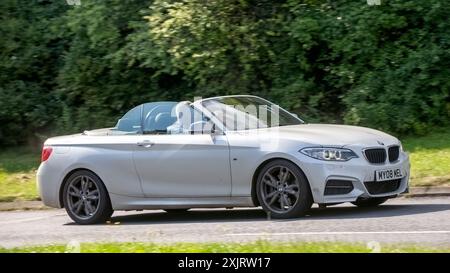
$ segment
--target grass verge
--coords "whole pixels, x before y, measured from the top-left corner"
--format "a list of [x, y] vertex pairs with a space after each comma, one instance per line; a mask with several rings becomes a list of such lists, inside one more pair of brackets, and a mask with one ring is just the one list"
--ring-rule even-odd
[[19, 148], [10, 149], [0, 152], [0, 202], [14, 201], [19, 200], [38, 200], [38, 195], [36, 187], [36, 171], [39, 164], [40, 154], [23, 147], [17, 147]]
[[[80, 252], [87, 253], [366, 253], [373, 252], [373, 248], [369, 248], [363, 244], [357, 244], [330, 242], [299, 242], [277, 243], [266, 241], [257, 241], [249, 243], [188, 243], [162, 244], [135, 242], [131, 243], [82, 243], [79, 248]], [[15, 248], [8, 249], [4, 248], [0, 248], [0, 252], [29, 253], [57, 253], [72, 252], [76, 248], [72, 245], [68, 247], [64, 245], [49, 245], [45, 246], [39, 246]], [[450, 253], [450, 248], [437, 248], [408, 245], [399, 246], [387, 245], [380, 245], [379, 252], [388, 253], [408, 253], [441, 252]]]
[[441, 128], [443, 129], [436, 130], [425, 136], [411, 137], [404, 138], [402, 143], [405, 150], [410, 153], [411, 167], [411, 180], [410, 182], [412, 186], [450, 186], [450, 128]]

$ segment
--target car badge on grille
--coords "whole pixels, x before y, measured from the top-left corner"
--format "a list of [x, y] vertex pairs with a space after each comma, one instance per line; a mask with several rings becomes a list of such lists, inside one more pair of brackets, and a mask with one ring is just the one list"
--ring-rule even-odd
[[384, 146], [384, 143], [380, 141], [377, 141], [377, 143]]

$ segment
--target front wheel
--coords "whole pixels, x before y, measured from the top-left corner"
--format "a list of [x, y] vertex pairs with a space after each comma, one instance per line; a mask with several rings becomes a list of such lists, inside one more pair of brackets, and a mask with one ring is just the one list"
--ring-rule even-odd
[[63, 191], [63, 200], [65, 209], [72, 220], [79, 224], [87, 224], [104, 223], [109, 219], [113, 212], [107, 190], [101, 180], [92, 172], [85, 170], [81, 170], [73, 173], [66, 181]]
[[270, 162], [262, 168], [258, 176], [256, 187], [257, 196], [260, 204], [266, 212], [270, 213], [273, 218], [290, 218], [302, 216], [310, 209], [313, 203], [309, 184], [305, 176], [298, 166], [291, 162], [286, 160], [279, 159]]
[[366, 199], [359, 199], [356, 201], [351, 203], [359, 207], [375, 207], [379, 205], [380, 205], [388, 200], [387, 198], [370, 198]]

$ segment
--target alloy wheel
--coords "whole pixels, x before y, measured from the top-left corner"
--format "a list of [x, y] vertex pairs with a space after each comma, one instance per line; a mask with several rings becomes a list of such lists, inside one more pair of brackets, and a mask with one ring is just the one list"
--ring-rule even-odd
[[78, 176], [71, 180], [68, 186], [67, 197], [66, 195], [67, 200], [68, 208], [73, 214], [81, 219], [88, 219], [92, 217], [97, 211], [99, 206], [100, 198], [100, 192], [96, 184], [93, 179], [88, 176]]
[[299, 180], [292, 170], [285, 166], [279, 165], [270, 168], [262, 175], [262, 185], [260, 189], [262, 198], [265, 205], [272, 211], [278, 213], [287, 213], [295, 206], [299, 199], [300, 193], [300, 185]]

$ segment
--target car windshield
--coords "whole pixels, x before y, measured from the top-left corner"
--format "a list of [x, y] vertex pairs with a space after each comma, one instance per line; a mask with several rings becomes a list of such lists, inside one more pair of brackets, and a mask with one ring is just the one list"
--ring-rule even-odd
[[234, 130], [232, 131], [282, 126], [303, 124], [304, 122], [279, 106], [257, 97], [249, 96], [232, 96], [228, 97], [222, 97], [207, 99], [201, 101], [202, 106], [212, 113], [226, 128], [228, 130]]

